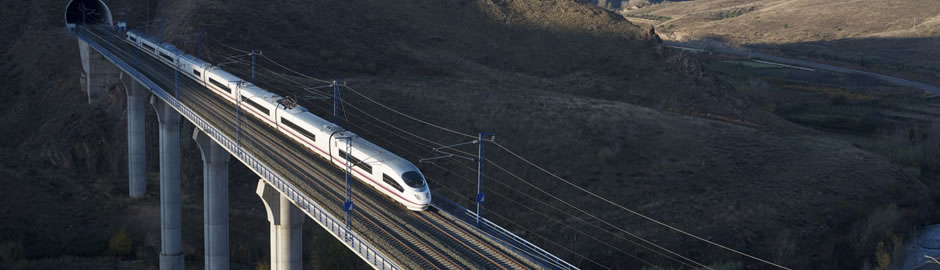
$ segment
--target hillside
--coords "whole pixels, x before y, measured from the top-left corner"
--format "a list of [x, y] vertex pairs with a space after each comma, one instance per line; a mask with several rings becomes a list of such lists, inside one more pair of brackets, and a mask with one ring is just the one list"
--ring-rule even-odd
[[[909, 78], [940, 84], [940, 71], [935, 63], [940, 60], [940, 56], [935, 49], [940, 41], [940, 2], [927, 0], [909, 1], [898, 0], [878, 1], [873, 0], [849, 1], [771, 0], [767, 1], [745, 0], [697, 0], [658, 3], [634, 10], [628, 9], [622, 10], [630, 19], [645, 24], [654, 24], [665, 39], [681, 41], [714, 40], [734, 45], [741, 45], [767, 49], [782, 54], [891, 73], [899, 73]], [[654, 20], [642, 19], [644, 14], [659, 16]]]
[[[468, 133], [486, 130], [497, 132], [497, 142], [589, 191], [700, 236], [797, 269], [854, 267], [871, 260], [920, 220], [931, 206], [923, 184], [883, 158], [794, 125], [759, 108], [726, 83], [705, 72], [696, 59], [662, 47], [654, 33], [613, 13], [573, 1], [509, 0], [462, 0], [402, 3], [395, 1], [282, 1], [276, 2], [203, 0], [199, 1], [163, 0], [146, 9], [136, 1], [114, 1], [111, 8], [132, 7], [131, 27], [147, 19], [144, 10], [168, 19], [166, 36], [181, 48], [195, 49], [183, 39], [196, 31], [208, 31], [205, 51], [213, 62], [238, 53], [230, 48], [261, 48], [266, 56], [304, 74], [325, 79], [343, 78], [350, 86], [407, 114]], [[145, 201], [126, 200], [123, 99], [119, 86], [102, 104], [87, 105], [77, 82], [80, 71], [75, 40], [62, 30], [60, 22], [50, 19], [2, 29], [15, 39], [4, 45], [0, 73], [9, 84], [0, 85], [2, 124], [33, 132], [1, 131], [5, 188], [0, 190], [1, 213], [19, 220], [0, 227], [0, 241], [22, 242], [32, 261], [52, 257], [105, 255], [107, 239], [121, 224], [130, 228], [143, 265], [152, 267], [159, 242], [152, 240], [159, 215], [152, 215], [158, 190], [152, 182]], [[492, 166], [488, 181], [487, 217], [585, 269], [640, 269], [645, 265], [631, 256], [671, 267], [679, 266], [664, 257], [637, 247], [623, 232], [609, 233], [578, 220], [592, 219]], [[748, 269], [765, 269], [764, 265], [683, 236], [578, 192], [491, 145], [487, 158], [559, 198], [618, 227], [708, 265], [737, 261]], [[251, 185], [256, 180], [239, 165], [233, 165], [232, 194], [232, 260], [249, 265], [265, 260], [266, 235], [256, 233], [267, 225]], [[184, 144], [184, 231], [188, 259], [201, 259], [201, 170], [194, 147]], [[349, 128], [412, 161], [433, 155], [430, 147], [414, 142], [415, 138], [399, 136], [361, 111], [349, 111]], [[474, 192], [473, 171], [456, 161], [421, 165], [435, 190], [468, 205]], [[346, 92], [347, 101], [400, 128], [444, 144], [466, 140], [386, 111]], [[313, 265], [326, 268], [354, 267], [354, 256], [323, 264], [341, 253], [313, 244], [305, 251]], [[36, 3], [35, 13], [56, 19], [62, 8], [58, 1], [11, 3], [13, 9], [25, 10]], [[157, 176], [154, 126], [148, 135], [151, 172]], [[24, 197], [24, 193], [63, 199], [76, 213], [64, 211], [66, 206]], [[90, 237], [73, 239], [55, 228], [76, 225]], [[51, 250], [62, 241], [73, 245], [88, 242], [81, 250]], [[66, 213], [58, 221], [36, 210], [41, 208]], [[315, 100], [303, 105], [320, 114], [324, 105]], [[287, 74], [268, 60], [260, 62], [263, 67]], [[34, 107], [63, 108], [30, 113]], [[271, 77], [262, 77], [264, 83], [282, 85]], [[313, 232], [316, 243], [332, 243]], [[233, 72], [245, 72], [244, 65], [231, 65]], [[115, 201], [99, 208], [95, 201]], [[14, 24], [17, 17], [0, 15]], [[44, 184], [25, 185], [30, 179]], [[283, 94], [296, 93], [285, 86]]]

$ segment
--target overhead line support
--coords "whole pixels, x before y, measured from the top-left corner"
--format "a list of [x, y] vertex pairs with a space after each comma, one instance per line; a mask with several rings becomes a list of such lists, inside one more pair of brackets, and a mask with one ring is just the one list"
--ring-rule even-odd
[[[484, 185], [484, 173], [486, 160], [485, 157], [485, 142], [495, 140], [495, 132], [480, 132], [477, 139], [467, 142], [433, 148], [434, 151], [445, 155], [435, 157], [425, 158], [419, 160], [420, 163], [429, 163], [435, 160], [453, 157], [464, 159], [477, 162], [478, 168], [477, 192], [475, 199], [477, 207], [476, 214], [476, 225], [479, 226], [479, 222], [482, 215], [483, 205], [485, 200]], [[459, 146], [465, 145], [469, 144], [478, 144], [478, 157], [473, 157], [445, 151], [447, 149], [453, 148]], [[489, 140], [486, 139], [487, 136], [491, 136]]]
[[344, 160], [345, 166], [345, 201], [343, 207], [346, 216], [345, 219], [346, 227], [349, 228], [350, 226], [350, 213], [353, 209], [353, 203], [351, 199], [350, 176], [351, 166], [350, 157], [351, 145], [353, 137], [347, 136], [337, 137], [338, 140], [346, 140], [346, 148]]
[[485, 159], [485, 141], [484, 137], [488, 135], [495, 137], [495, 133], [491, 132], [480, 132], [477, 140], [478, 144], [478, 178], [476, 200], [477, 204], [476, 221], [476, 225], [479, 226], [480, 224], [480, 218], [482, 215], [482, 205], [485, 199], [484, 191], [483, 186], [484, 179]]

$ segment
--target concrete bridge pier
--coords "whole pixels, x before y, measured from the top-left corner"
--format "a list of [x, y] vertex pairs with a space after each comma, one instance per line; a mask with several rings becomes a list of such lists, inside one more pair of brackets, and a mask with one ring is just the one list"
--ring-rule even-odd
[[128, 169], [129, 193], [130, 197], [135, 199], [142, 198], [146, 192], [146, 131], [145, 127], [146, 95], [147, 91], [145, 87], [138, 82], [131, 76], [127, 76], [123, 73], [120, 74], [126, 91], [127, 101], [127, 122], [128, 144]]
[[92, 48], [82, 39], [78, 39], [79, 47], [82, 63], [82, 86], [87, 93], [89, 105], [107, 94], [107, 90], [111, 87], [119, 83], [121, 71], [112, 63], [97, 51]]
[[179, 270], [184, 269], [184, 258], [181, 243], [181, 218], [180, 147], [180, 114], [168, 104], [152, 95], [150, 102], [156, 111], [159, 124], [160, 170], [160, 201], [161, 223], [161, 241], [160, 270]]
[[284, 196], [274, 188], [262, 180], [259, 180], [256, 192], [264, 203], [270, 225], [271, 270], [300, 270], [302, 267], [302, 225], [305, 219], [305, 215]]
[[199, 129], [195, 128], [193, 137], [201, 151], [204, 164], [204, 218], [205, 270], [229, 269], [229, 235], [228, 216], [229, 212], [228, 205], [228, 168], [230, 157], [229, 153]]

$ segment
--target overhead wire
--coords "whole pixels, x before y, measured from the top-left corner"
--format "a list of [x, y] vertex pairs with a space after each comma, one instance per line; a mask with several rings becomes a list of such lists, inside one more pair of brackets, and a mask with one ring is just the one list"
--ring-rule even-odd
[[[364, 131], [377, 136], [378, 138], [382, 138], [373, 132], [367, 129], [351, 122], [347, 123], [358, 127]], [[584, 255], [576, 253], [573, 254], [577, 255], [585, 259], [586, 260], [590, 261], [594, 261]], [[369, 124], [377, 127], [380, 127], [375, 124], [360, 118], [357, 115], [356, 118], [358, 118]], [[454, 194], [460, 194], [444, 186], [439, 186], [451, 192], [454, 192]], [[555, 242], [551, 242], [554, 244], [559, 246], [560, 247], [564, 248], [564, 246], [559, 244]], [[319, 104], [314, 105], [321, 109], [325, 109]], [[398, 147], [404, 149], [402, 150], [406, 150], [408, 149], [397, 145], [396, 146]], [[415, 153], [408, 151], [411, 153], [417, 156], [421, 156]], [[637, 258], [639, 260], [649, 264], [648, 262], [641, 260], [643, 259]], [[604, 266], [605, 265], [598, 264], [599, 266], [607, 268], [609, 268]], [[393, 144], [395, 144], [391, 142], [386, 139], [384, 140], [386, 141]], [[659, 267], [653, 264], [650, 264], [651, 265], [658, 268]], [[632, 256], [631, 254], [627, 254], [628, 256]], [[550, 241], [552, 240], [547, 240]]]
[[217, 44], [229, 49], [247, 54], [253, 53], [252, 52], [236, 48], [233, 47], [229, 45], [225, 42], [220, 41], [212, 37], [208, 37], [208, 41], [209, 40], [216, 43], [214, 44]]
[[[493, 191], [489, 192], [495, 194], [498, 196], [503, 198], [545, 218], [551, 220], [585, 236], [605, 245], [628, 256], [644, 262], [646, 261], [619, 248], [618, 248], [607, 242], [597, 238], [564, 222], [559, 219], [551, 217], [538, 210], [529, 207], [524, 204], [498, 192]], [[694, 269], [698, 268], [687, 263], [676, 259], [672, 257], [628, 239], [622, 238], [632, 244], [645, 249], [681, 264]], [[436, 163], [431, 163], [441, 169], [455, 175], [469, 183], [475, 182], [474, 181], [451, 171]], [[534, 234], [539, 234], [530, 230], [529, 230], [524, 226], [519, 225], [520, 228]], [[648, 264], [653, 265], [653, 264], [647, 262]]]
[[315, 80], [326, 83], [331, 83], [333, 82], [329, 81], [309, 76], [305, 74], [296, 71], [292, 69], [288, 68], [273, 60], [264, 55], [261, 55], [262, 58], [266, 59], [280, 67], [286, 70], [299, 75], [300, 76], [305, 77], [309, 79]]
[[[359, 111], [380, 122], [393, 128], [395, 128], [402, 132], [409, 133], [409, 135], [428, 141], [437, 145], [442, 145], [419, 136], [415, 134], [412, 134], [408, 132], [398, 128], [396, 126], [383, 121], [359, 108], [351, 104], [349, 105], [358, 111]], [[632, 243], [635, 245], [645, 248], [651, 251], [660, 255], [671, 259], [687, 266], [692, 267], [684, 262], [676, 260], [676, 259], [649, 248], [634, 242], [628, 239], [620, 237], [620, 238]], [[403, 138], [417, 144], [422, 144], [427, 147], [428, 145], [415, 141], [411, 139], [407, 139], [407, 137], [399, 135], [399, 137]], [[705, 266], [690, 259], [680, 256], [678, 256], [686, 260], [688, 260], [705, 268]], [[375, 124], [369, 123], [372, 125], [383, 130], [388, 131], [388, 130], [379, 126]], [[357, 116], [355, 118], [359, 119], [367, 123], [370, 122]], [[512, 201], [520, 205], [526, 206], [525, 205], [513, 200]], [[498, 195], [508, 199], [509, 198], [499, 193]], [[654, 244], [657, 247], [665, 250], [665, 248]], [[369, 131], [363, 127], [360, 127], [363, 131]], [[558, 211], [563, 213], [565, 212], [556, 208], [554, 209]], [[515, 191], [521, 194], [526, 194], [517, 190], [516, 190]], [[641, 237], [631, 234], [629, 235], [639, 238]], [[407, 151], [406, 148], [398, 146], [400, 148]], [[433, 164], [438, 167], [444, 168], [437, 164]], [[605, 230], [607, 233], [613, 233], [609, 231]], [[395, 134], [397, 133], [390, 132], [390, 134]], [[526, 207], [527, 209], [534, 210], [530, 208]], [[273, 71], [268, 70], [268, 71], [273, 73]], [[390, 141], [386, 140], [385, 141], [390, 143]], [[420, 155], [415, 154], [415, 155], [420, 157]], [[544, 214], [540, 213], [539, 214], [544, 216]], [[631, 255], [624, 252], [624, 254]], [[351, 123], [349, 124], [356, 125]], [[585, 222], [589, 224], [589, 222]], [[323, 109], [322, 107], [319, 108]], [[578, 216], [573, 216], [576, 217]]]
[[[496, 142], [492, 141], [497, 147], [530, 165], [575, 188], [605, 202], [623, 210], [647, 220], [688, 236], [712, 245], [735, 253], [782, 269], [790, 269], [783, 266], [757, 257], [731, 248], [703, 238], [642, 214], [638, 212], [609, 200], [572, 183], [537, 165]], [[461, 132], [448, 128], [434, 124], [394, 109], [365, 95], [353, 88], [346, 85], [341, 86], [367, 100], [389, 111], [422, 124], [426, 125], [458, 135], [470, 138], [477, 138], [476, 136]], [[616, 226], [578, 208], [528, 182], [507, 170], [501, 166], [488, 160], [487, 162], [495, 166], [503, 171], [545, 193], [567, 205], [608, 225], [624, 232], [630, 234], [621, 228]], [[397, 127], [378, 118], [351, 104], [350, 107], [384, 124], [397, 130], [435, 145], [442, 145], [442, 144], [432, 141]], [[315, 80], [326, 83], [333, 83], [328, 81], [311, 77], [288, 68], [272, 60], [266, 56], [258, 54], [263, 58], [268, 60], [282, 68], [306, 78]], [[233, 50], [248, 53], [247, 51], [241, 50], [227, 45], [221, 42], [217, 42], [223, 46]], [[690, 261], [695, 262], [691, 260], [673, 252], [669, 251], [675, 255]], [[658, 246], [641, 238], [634, 236], [654, 246]]]
[[[617, 250], [626, 255], [651, 266], [658, 269], [663, 269], [658, 266], [624, 251], [585, 233], [577, 230], [570, 226], [571, 225], [564, 224], [573, 230], [577, 231], [616, 250]], [[604, 268], [609, 268], [592, 260], [586, 256], [566, 248], [565, 246], [544, 237], [540, 237], [557, 246], [567, 250], [573, 254], [584, 259], [592, 262]], [[409, 151], [405, 148], [397, 145], [389, 140], [385, 139], [371, 131], [349, 121], [350, 125], [356, 126], [368, 133], [374, 135], [378, 138], [382, 138], [382, 140], [412, 154], [417, 155], [416, 153]], [[441, 185], [437, 186], [454, 194], [459, 196], [461, 194], [453, 190], [446, 186]], [[539, 234], [524, 227], [518, 226], [524, 230], [534, 234]], [[443, 168], [439, 164], [431, 163], [434, 165]], [[465, 177], [457, 175], [462, 179], [467, 180]], [[556, 219], [554, 220], [560, 224], [563, 224]], [[374, 126], [376, 124], [369, 123]], [[500, 193], [496, 195], [502, 196]]]
[[[626, 255], [638, 259], [640, 259], [625, 251], [618, 248], [607, 242], [597, 238], [564, 222], [559, 219], [551, 217], [543, 213], [509, 197], [498, 192], [492, 190], [488, 193], [492, 193], [543, 217], [549, 219], [565, 226], [573, 231], [577, 232], [605, 245]], [[634, 245], [650, 251], [664, 257], [691, 268], [696, 269], [704, 265], [699, 264], [700, 266], [698, 267], [690, 265], [686, 262], [681, 261], [665, 254], [659, 251], [643, 245], [626, 238], [618, 237]], [[474, 181], [449, 170], [438, 164], [432, 162], [432, 164], [441, 169], [455, 175], [469, 183], [475, 182]], [[603, 230], [604, 232], [617, 235], [608, 230], [603, 229], [598, 226], [594, 225], [594, 227]], [[592, 224], [576, 216], [567, 214], [588, 224]], [[554, 208], [558, 211], [564, 213], [561, 209]], [[696, 261], [690, 261], [693, 263], [698, 264]]]
[[[475, 136], [460, 132], [425, 121], [396, 110], [379, 102], [344, 84], [343, 87], [353, 92], [357, 95], [388, 110], [420, 123], [440, 129], [456, 134], [472, 138], [476, 138]], [[311, 79], [323, 83], [332, 83], [332, 82], [309, 76], [289, 68], [273, 60], [262, 54], [258, 54], [264, 59], [286, 70], [305, 78]], [[382, 121], [385, 124], [400, 131], [434, 144], [440, 144], [417, 135], [399, 128], [386, 122]], [[249, 53], [249, 52], [235, 48], [213, 39], [216, 43], [220, 43], [224, 47], [238, 52]], [[356, 107], [355, 109], [378, 121], [382, 120]], [[272, 70], [262, 67], [264, 69], [274, 74], [279, 74]], [[304, 86], [303, 84], [290, 80], [288, 80], [295, 83], [299, 86]], [[276, 75], [283, 77], [282, 75]], [[345, 100], [343, 105], [345, 106]], [[257, 62], [255, 65], [258, 66]]]
[[[614, 234], [620, 238], [658, 254], [690, 267], [697, 268], [687, 264], [684, 262], [677, 260], [650, 248], [636, 243], [631, 240], [622, 237], [608, 230], [602, 228], [577, 216], [568, 214], [555, 206], [548, 204], [510, 186], [505, 185], [503, 181], [495, 181], [495, 182], [516, 192], [527, 196], [534, 200], [552, 208], [560, 213], [564, 213], [582, 221], [587, 224], [594, 226], [596, 228], [601, 229], [608, 233]], [[665, 250], [683, 259], [693, 263], [701, 267], [708, 269], [708, 267], [691, 259], [677, 254], [663, 247], [644, 239], [639, 236], [629, 232], [625, 231], [624, 232], [631, 236], [645, 241], [649, 244], [654, 246], [660, 249]], [[467, 179], [459, 174], [446, 169], [435, 163], [432, 164], [461, 178]], [[497, 192], [493, 192], [500, 196], [508, 199], [530, 210], [534, 210]], [[388, 131], [388, 130], [374, 124], [369, 123], [372, 125], [383, 130]], [[458, 164], [463, 165], [464, 168], [473, 169], [459, 162], [455, 162]], [[617, 226], [609, 224], [612, 228]], [[401, 147], [397, 147], [407, 151], [409, 151]], [[490, 176], [483, 176], [489, 178], [493, 178]], [[366, 121], [364, 119], [358, 118], [361, 120]], [[595, 217], [596, 220], [601, 218]], [[395, 134], [393, 133], [389, 132], [389, 134]], [[367, 129], [363, 128], [361, 129], [365, 130]], [[404, 136], [400, 136], [400, 137], [404, 138]], [[562, 200], [559, 197], [558, 200]]]
[[358, 95], [363, 98], [379, 106], [397, 114], [405, 117], [420, 123], [433, 127], [455, 134], [467, 137], [476, 139], [477, 136], [472, 135], [437, 125], [417, 118], [394, 109], [367, 96], [356, 90], [346, 85], [342, 85], [347, 89]]
[[[629, 239], [617, 235], [618, 237], [640, 247], [679, 263], [692, 268], [699, 268], [662, 253], [659, 251], [635, 242]], [[400, 146], [387, 139], [384, 138], [366, 128], [352, 122], [347, 123], [354, 126], [368, 133], [374, 135], [381, 140], [390, 144], [417, 157], [422, 157], [404, 147]], [[584, 235], [619, 251], [627, 256], [636, 257], [612, 245], [574, 228], [567, 224], [563, 224], [567, 227]], [[497, 195], [538, 214], [544, 217], [558, 221], [558, 220], [550, 217], [536, 210], [531, 208], [520, 202], [514, 200], [498, 192], [492, 191]], [[458, 177], [469, 182], [473, 181], [436, 163], [430, 163], [433, 165]], [[395, 134], [386, 129], [373, 123], [354, 115], [354, 117], [368, 124], [387, 132], [387, 134]], [[584, 220], [576, 216], [570, 215], [587, 224], [589, 224], [608, 233], [616, 235], [610, 231], [602, 228]], [[562, 213], [566, 212], [533, 198], [532, 199], [544, 204]], [[684, 258], [701, 267], [707, 267], [690, 259]], [[508, 186], [507, 187], [521, 194], [527, 194]], [[439, 187], [452, 191], [449, 187], [441, 185]], [[504, 186], [501, 181], [495, 181]], [[661, 249], [666, 249], [660, 246], [655, 246]], [[398, 135], [406, 140], [406, 137]], [[639, 238], [639, 236], [630, 234], [633, 236]], [[484, 177], [492, 178], [489, 175]], [[454, 194], [460, 194], [455, 192]]]
[[[769, 261], [731, 248], [706, 239], [683, 230], [658, 220], [645, 215], [607, 199], [572, 183], [541, 167], [515, 153], [498, 143], [494, 141], [494, 145], [528, 164], [577, 189], [609, 204], [649, 221], [660, 225], [685, 235], [723, 249], [773, 266], [782, 269], [791, 269]], [[517, 178], [519, 177], [503, 168], [497, 164], [490, 161], [488, 163], [495, 166]], [[548, 193], [533, 185], [532, 186], [541, 191]], [[520, 181], [525, 181], [520, 178]]]

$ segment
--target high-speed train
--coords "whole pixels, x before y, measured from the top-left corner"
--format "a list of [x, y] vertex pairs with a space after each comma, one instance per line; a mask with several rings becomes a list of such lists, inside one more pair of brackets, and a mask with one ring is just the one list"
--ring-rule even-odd
[[[241, 106], [244, 111], [305, 147], [312, 153], [340, 168], [346, 169], [346, 162], [351, 162], [351, 176], [398, 202], [410, 210], [417, 211], [427, 210], [432, 199], [424, 176], [414, 164], [348, 131], [307, 111], [304, 107], [293, 104], [287, 99], [265, 90], [199, 58], [186, 54], [169, 43], [163, 43], [154, 38], [133, 30], [126, 32], [126, 39], [154, 58], [176, 69], [181, 73], [201, 83], [215, 94], [236, 105]], [[346, 153], [347, 141], [344, 137], [351, 143], [350, 152]], [[241, 103], [236, 102], [240, 97]]]

